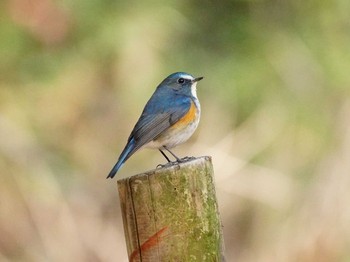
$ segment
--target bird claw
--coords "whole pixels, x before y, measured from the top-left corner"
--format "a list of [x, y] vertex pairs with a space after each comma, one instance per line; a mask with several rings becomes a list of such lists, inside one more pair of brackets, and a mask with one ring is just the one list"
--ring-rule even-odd
[[186, 157], [180, 159], [174, 160], [176, 161], [171, 161], [165, 164], [159, 164], [155, 167], [158, 169], [159, 168], [165, 168], [170, 167], [177, 164], [182, 163], [195, 159], [195, 157], [190, 157], [186, 156]]
[[172, 161], [170, 162], [169, 162], [165, 164], [159, 164], [155, 167], [158, 169], [159, 168], [166, 168], [174, 165], [178, 163], [177, 161]]
[[181, 163], [186, 162], [192, 160], [193, 160], [196, 158], [192, 156], [191, 157], [187, 156], [186, 157], [179, 159], [175, 162], [177, 162]]

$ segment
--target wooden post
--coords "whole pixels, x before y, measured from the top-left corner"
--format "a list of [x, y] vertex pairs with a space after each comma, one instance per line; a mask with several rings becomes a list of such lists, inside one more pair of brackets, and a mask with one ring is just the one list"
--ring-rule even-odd
[[222, 233], [213, 179], [213, 169], [210, 157], [201, 157], [168, 167], [157, 169], [118, 181], [118, 186], [129, 260], [133, 262], [138, 261], [224, 261]]

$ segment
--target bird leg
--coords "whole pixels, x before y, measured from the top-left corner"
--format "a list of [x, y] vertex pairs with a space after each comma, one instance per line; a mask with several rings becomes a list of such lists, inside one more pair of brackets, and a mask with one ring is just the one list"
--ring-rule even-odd
[[177, 157], [174, 153], [167, 148], [168, 147], [163, 146], [163, 149], [167, 150], [176, 160], [176, 162], [181, 162], [181, 159]]
[[[186, 162], [187, 161], [195, 159], [193, 158], [195, 157], [190, 157], [186, 156], [186, 157], [180, 159], [180, 158], [176, 156], [173, 152], [168, 149], [167, 147], [163, 146], [163, 148], [159, 150], [166, 159], [169, 162], [165, 164], [160, 164], [156, 167], [159, 168], [168, 167], [178, 163]], [[163, 150], [167, 150], [176, 160], [174, 161], [170, 161], [170, 160], [167, 156], [163, 151]]]
[[160, 149], [159, 150], [161, 153], [166, 159], [170, 164], [171, 161], [170, 160], [164, 152]]
[[[181, 161], [177, 156], [164, 146], [163, 149], [159, 149], [159, 150], [164, 157], [165, 157], [168, 162], [168, 163], [165, 164], [161, 164], [157, 165], [157, 169], [158, 168], [168, 167], [173, 165]], [[164, 149], [166, 150], [173, 155], [176, 159], [176, 161], [170, 161], [170, 160], [167, 155], [163, 152]]]

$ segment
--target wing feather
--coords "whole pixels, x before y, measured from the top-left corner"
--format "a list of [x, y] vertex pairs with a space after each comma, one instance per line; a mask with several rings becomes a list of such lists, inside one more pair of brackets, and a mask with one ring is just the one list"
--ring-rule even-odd
[[[162, 103], [157, 105], [157, 106], [143, 112], [133, 130], [128, 140], [135, 139], [135, 146], [129, 153], [125, 160], [131, 156], [135, 152], [143, 146], [154, 139], [174, 124], [180, 119], [187, 113], [191, 106], [191, 98], [187, 97], [183, 97], [182, 99], [177, 99], [172, 102], [174, 103]], [[148, 109], [151, 107], [144, 107]]]

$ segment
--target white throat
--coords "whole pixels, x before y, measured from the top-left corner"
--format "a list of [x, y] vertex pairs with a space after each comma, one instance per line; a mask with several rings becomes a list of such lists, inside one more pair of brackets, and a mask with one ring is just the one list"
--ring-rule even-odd
[[197, 99], [198, 99], [197, 96], [197, 89], [196, 85], [197, 87], [197, 82], [196, 82], [192, 84], [191, 88], [191, 92], [193, 96]]

